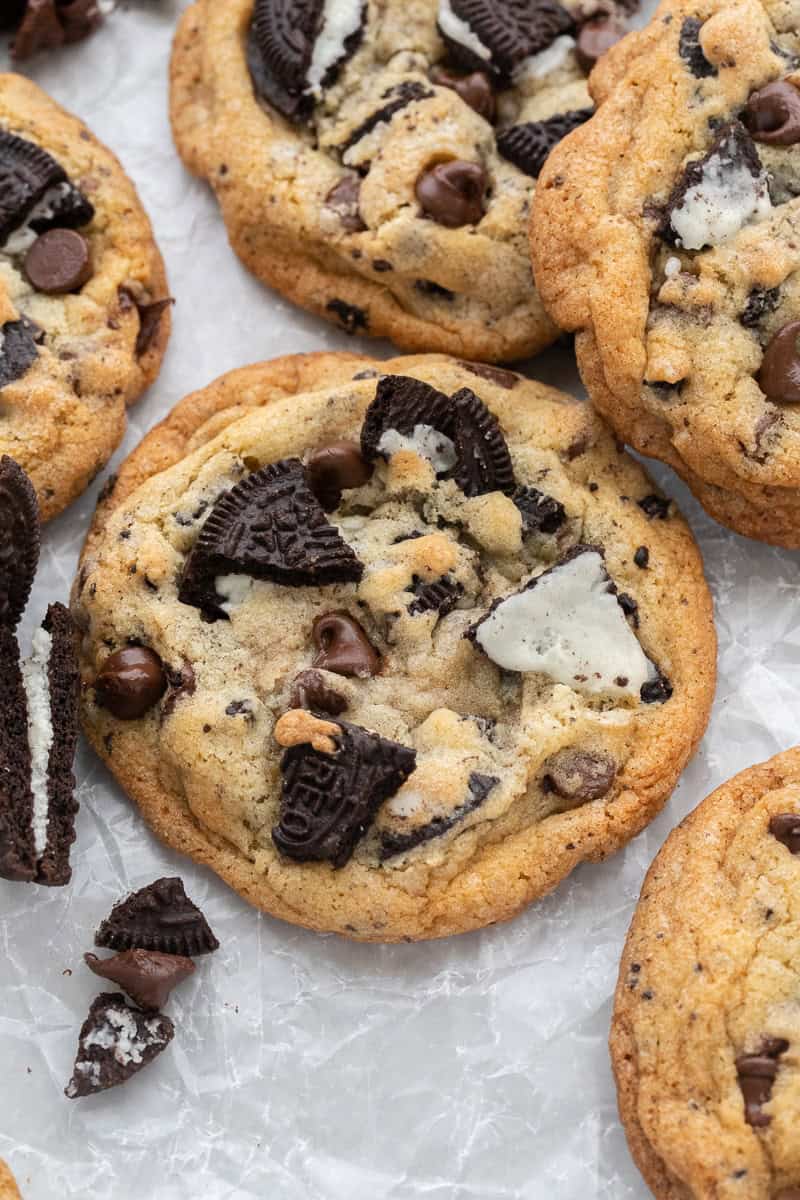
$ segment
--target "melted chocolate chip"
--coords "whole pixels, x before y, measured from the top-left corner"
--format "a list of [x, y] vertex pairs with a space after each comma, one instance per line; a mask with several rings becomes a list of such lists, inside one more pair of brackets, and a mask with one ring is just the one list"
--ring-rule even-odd
[[175, 302], [170, 296], [150, 303], [143, 303], [135, 302], [139, 313], [140, 325], [134, 349], [137, 358], [141, 358], [151, 347], [159, 331], [164, 312]]
[[462, 160], [451, 160], [427, 168], [418, 178], [416, 184], [416, 195], [425, 216], [448, 228], [455, 228], [478, 224], [483, 216], [484, 196], [488, 182], [486, 173], [480, 165]]
[[550, 152], [565, 136], [584, 123], [593, 115], [594, 109], [589, 107], [558, 114], [543, 120], [527, 122], [512, 126], [497, 135], [497, 149], [500, 154], [532, 178], [538, 177]]
[[769, 832], [793, 854], [800, 854], [800, 816], [786, 813], [774, 815], [769, 821]]
[[29, 478], [16, 461], [5, 455], [0, 460], [0, 626], [10, 630], [16, 628], [27, 604], [38, 564], [40, 545], [39, 509], [35, 491]]
[[459, 360], [459, 365], [472, 374], [507, 390], [512, 390], [520, 381], [520, 376], [513, 372], [502, 368], [486, 364], [464, 360]]
[[650, 519], [658, 519], [665, 520], [669, 515], [671, 502], [668, 498], [653, 494], [649, 494], [637, 502], [639, 506]]
[[347, 698], [328, 685], [325, 678], [319, 671], [309, 669], [298, 674], [292, 684], [289, 697], [289, 709], [303, 709], [313, 712], [320, 712], [338, 717], [348, 706]]
[[78, 231], [67, 229], [53, 229], [39, 236], [27, 252], [24, 264], [24, 273], [31, 286], [38, 291], [50, 295], [60, 295], [79, 291], [92, 276], [93, 271], [89, 243]]
[[574, 807], [605, 796], [610, 791], [616, 776], [616, 762], [606, 753], [567, 749], [557, 753], [545, 763], [544, 785], [568, 802], [568, 807]]
[[358, 306], [352, 305], [338, 298], [333, 298], [326, 305], [326, 311], [332, 313], [340, 322], [347, 333], [354, 334], [361, 330], [367, 330], [369, 326], [368, 314]]
[[341, 500], [342, 491], [362, 486], [371, 478], [374, 467], [363, 458], [359, 444], [348, 441], [339, 441], [323, 446], [312, 454], [305, 463], [306, 477], [309, 488], [319, 501], [325, 511], [333, 511], [338, 507]]
[[427, 296], [450, 302], [455, 299], [455, 293], [449, 289], [431, 280], [423, 279], [418, 279], [413, 282], [415, 290]]
[[108, 918], [102, 922], [95, 935], [95, 945], [119, 951], [141, 949], [192, 957], [212, 952], [220, 946], [202, 913], [187, 896], [180, 878], [172, 877], [157, 880], [134, 893], [114, 906]]
[[475, 71], [465, 75], [460, 75], [441, 67], [436, 66], [430, 72], [431, 82], [438, 86], [444, 87], [453, 91], [476, 113], [490, 123], [494, 120], [496, 104], [492, 84], [486, 73], [482, 71]]
[[626, 34], [624, 24], [613, 17], [605, 15], [590, 20], [582, 25], [577, 36], [575, 51], [579, 64], [584, 72], [589, 74], [601, 57]]
[[174, 987], [194, 973], [195, 965], [189, 957], [131, 948], [108, 959], [102, 959], [91, 953], [84, 954], [84, 961], [95, 974], [116, 984], [123, 989], [140, 1008], [147, 1011], [156, 1011], [164, 1007]]
[[318, 651], [311, 666], [348, 677], [369, 678], [380, 672], [381, 659], [379, 654], [372, 645], [360, 624], [346, 612], [333, 612], [317, 617], [313, 623], [312, 636]]
[[800, 352], [797, 347], [800, 337], [800, 320], [794, 320], [783, 326], [773, 337], [766, 348], [757, 380], [764, 393], [772, 400], [787, 403], [800, 403]]
[[325, 205], [336, 212], [343, 228], [348, 232], [362, 232], [367, 228], [360, 215], [358, 207], [361, 183], [360, 179], [354, 175], [347, 175], [337, 182], [328, 193], [325, 199]]
[[633, 558], [633, 560], [636, 566], [641, 569], [646, 569], [649, 564], [649, 549], [645, 546], [639, 546], [635, 552]]
[[94, 687], [96, 703], [121, 720], [134, 720], [140, 718], [160, 700], [167, 686], [167, 677], [161, 660], [155, 652], [143, 646], [129, 646], [113, 653], [103, 663], [95, 680]]
[[756, 142], [785, 146], [793, 145], [800, 141], [800, 91], [788, 81], [784, 80], [768, 84], [752, 94], [741, 118]]
[[778, 1059], [789, 1048], [789, 1043], [783, 1039], [769, 1038], [764, 1041], [760, 1054], [738, 1056], [735, 1063], [739, 1085], [743, 1096], [745, 1107], [745, 1119], [750, 1126], [758, 1128], [770, 1125], [771, 1117], [763, 1111], [763, 1106], [770, 1101], [773, 1086], [779, 1067]]

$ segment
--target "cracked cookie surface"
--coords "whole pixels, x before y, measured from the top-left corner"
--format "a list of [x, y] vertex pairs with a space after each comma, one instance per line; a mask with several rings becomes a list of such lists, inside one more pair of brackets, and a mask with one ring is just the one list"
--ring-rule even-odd
[[[367, 941], [439, 937], [507, 918], [554, 886], [582, 860], [605, 858], [657, 813], [704, 730], [715, 685], [715, 645], [710, 601], [696, 547], [680, 515], [653, 487], [588, 406], [507, 371], [435, 356], [374, 360], [324, 353], [277, 360], [234, 371], [184, 401], [142, 442], [107, 489], [85, 548], [72, 600], [82, 639], [87, 735], [162, 839], [212, 867], [249, 901], [286, 920]], [[312, 577], [333, 563], [344, 574], [315, 585]], [[318, 464], [334, 460], [339, 494]], [[604, 636], [590, 637], [595, 618]]]
[[557, 333], [533, 287], [525, 234], [532, 183], [548, 150], [570, 125], [587, 118], [590, 104], [585, 72], [608, 39], [622, 35], [616, 23], [627, 4], [542, 0], [519, 6], [504, 0], [411, 0], [371, 0], [364, 4], [335, 0], [298, 6], [275, 0], [254, 0], [199, 1], [185, 12], [176, 36], [172, 64], [171, 115], [176, 144], [187, 166], [213, 186], [234, 248], [247, 267], [265, 282], [349, 332], [386, 336], [406, 350], [454, 352], [485, 361], [520, 359], [552, 343]]
[[621, 1112], [632, 1154], [658, 1200], [796, 1200], [800, 1188], [800, 1154], [796, 1133], [800, 1102], [800, 1023], [796, 948], [800, 927], [800, 750], [794, 749], [743, 772], [715, 791], [671, 834], [647, 875], [623, 953], [612, 1024], [611, 1049]]
[[775, 0], [665, 0], [648, 27], [613, 48], [593, 77], [593, 88], [603, 102], [594, 119], [560, 143], [539, 178], [531, 230], [534, 271], [548, 310], [564, 329], [575, 330], [579, 367], [593, 401], [622, 437], [640, 451], [671, 464], [713, 516], [743, 534], [788, 547], [800, 547], [800, 413], [792, 381], [800, 363], [793, 323], [799, 316], [800, 138], [800, 4]]
[[156, 377], [169, 334], [169, 312], [158, 306], [168, 295], [163, 263], [135, 189], [115, 157], [75, 118], [66, 113], [33, 84], [19, 75], [0, 76], [0, 449], [21, 464], [34, 482], [44, 520], [54, 516], [80, 494], [105, 464], [124, 434], [127, 408]]

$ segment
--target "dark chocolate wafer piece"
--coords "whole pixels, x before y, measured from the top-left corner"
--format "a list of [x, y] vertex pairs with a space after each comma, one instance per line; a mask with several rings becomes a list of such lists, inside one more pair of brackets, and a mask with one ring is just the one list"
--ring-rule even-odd
[[[450, 0], [450, 7], [457, 18], [468, 27], [471, 38], [460, 40], [441, 22], [438, 28], [447, 46], [451, 60], [465, 69], [489, 70], [502, 81], [509, 82], [514, 71], [525, 59], [542, 51], [552, 44], [556, 38], [574, 29], [574, 20], [566, 9], [555, 0]], [[489, 53], [488, 59], [466, 43], [476, 38]]]
[[81, 1029], [72, 1077], [64, 1093], [70, 1099], [85, 1097], [124, 1083], [155, 1059], [171, 1041], [175, 1032], [173, 1022], [163, 1014], [146, 1014], [127, 1004], [120, 993], [103, 993], [96, 998]]
[[0, 624], [12, 630], [16, 627], [26, 607], [38, 564], [40, 545], [40, 525], [38, 504], [34, 487], [26, 473], [12, 458], [4, 455], [0, 460]]
[[34, 207], [49, 189], [68, 180], [65, 171], [55, 159], [39, 146], [4, 129], [0, 129], [0, 245], [4, 243], [12, 231], [21, 225]]
[[380, 454], [379, 445], [384, 434], [390, 429], [407, 436], [412, 434], [419, 425], [431, 427], [452, 440], [454, 433], [454, 416], [453, 407], [449, 397], [423, 381], [407, 376], [388, 375], [379, 379], [374, 398], [366, 412], [361, 433], [361, 451], [365, 461], [372, 462]]
[[219, 944], [202, 913], [187, 896], [180, 878], [173, 877], [160, 879], [134, 893], [114, 906], [108, 918], [102, 922], [95, 936], [95, 945], [120, 951], [139, 948], [190, 957], [197, 956], [217, 950]]
[[510, 496], [517, 489], [509, 451], [498, 421], [476, 394], [470, 388], [462, 388], [450, 398], [455, 414], [453, 438], [457, 456], [456, 464], [448, 474], [468, 497], [498, 491]]
[[23, 377], [36, 360], [39, 354], [37, 342], [41, 334], [37, 327], [24, 316], [17, 320], [6, 322], [0, 329], [0, 388], [4, 388], [9, 384]]
[[526, 122], [512, 126], [497, 134], [497, 148], [500, 154], [532, 178], [537, 178], [551, 150], [568, 134], [591, 118], [594, 111], [591, 106], [558, 114], [542, 120]]
[[36, 853], [33, 838], [33, 797], [31, 791], [31, 759], [27, 733], [27, 704], [22, 679], [19, 650], [13, 630], [0, 625], [0, 695], [2, 706], [0, 722], [0, 877], [15, 881], [34, 881], [36, 873]]
[[387, 830], [381, 833], [379, 858], [383, 861], [399, 854], [405, 853], [426, 842], [441, 836], [460, 823], [467, 816], [481, 806], [499, 781], [497, 777], [475, 772], [469, 775], [467, 795], [463, 802], [455, 807], [451, 812], [437, 816], [427, 823], [408, 830]]

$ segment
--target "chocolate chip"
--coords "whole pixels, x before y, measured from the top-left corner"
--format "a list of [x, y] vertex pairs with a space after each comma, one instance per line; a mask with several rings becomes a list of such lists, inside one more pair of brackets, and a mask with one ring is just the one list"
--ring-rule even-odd
[[39, 510], [35, 491], [29, 478], [16, 461], [5, 455], [0, 460], [0, 626], [12, 630], [16, 627], [26, 607], [38, 564], [40, 545]]
[[312, 667], [327, 670], [347, 677], [370, 678], [380, 671], [381, 659], [379, 654], [370, 642], [364, 630], [356, 620], [344, 612], [332, 612], [316, 617], [312, 629], [312, 638], [318, 651], [312, 663]]
[[766, 395], [772, 400], [788, 403], [800, 403], [800, 351], [797, 346], [800, 335], [800, 320], [794, 320], [783, 326], [772, 338], [765, 350], [760, 370], [757, 376], [757, 382]]
[[338, 148], [339, 152], [343, 155], [371, 132], [379, 125], [388, 124], [395, 115], [414, 102], [432, 98], [434, 93], [417, 80], [405, 80], [383, 92], [381, 98], [387, 102], [370, 114], [358, 125]]
[[38, 327], [27, 318], [23, 317], [16, 321], [6, 322], [0, 331], [0, 389], [25, 375], [37, 358], [39, 353], [36, 342]]
[[220, 946], [202, 913], [187, 896], [180, 877], [160, 878], [114, 905], [108, 918], [102, 922], [95, 935], [95, 945], [119, 951], [131, 949], [143, 949], [184, 956], [193, 957], [212, 952]]
[[430, 72], [431, 82], [438, 86], [444, 87], [455, 92], [473, 111], [490, 123], [494, 120], [496, 106], [493, 88], [489, 78], [484, 71], [475, 71], [465, 75], [460, 75], [437, 65]]
[[800, 91], [788, 81], [782, 80], [771, 83], [753, 93], [750, 97], [741, 118], [756, 142], [784, 146], [795, 145], [800, 139]]
[[641, 569], [647, 569], [649, 562], [649, 549], [645, 546], [639, 546], [635, 552], [633, 558], [635, 565]]
[[367, 483], [371, 477], [374, 467], [363, 458], [359, 444], [349, 441], [337, 441], [322, 447], [314, 452], [305, 462], [306, 478], [310, 489], [319, 501], [325, 511], [333, 511], [338, 507], [341, 500], [342, 491], [359, 487]]
[[565, 136], [584, 123], [593, 115], [594, 109], [589, 107], [558, 114], [543, 120], [527, 122], [512, 126], [497, 135], [497, 149], [500, 154], [532, 178], [538, 177], [550, 152]]
[[504, 0], [451, 0], [451, 8], [458, 19], [467, 26], [472, 36], [490, 50], [491, 57], [488, 63], [464, 42], [455, 40], [440, 26], [439, 31], [447, 47], [452, 61], [469, 70], [490, 68], [503, 82], [509, 82], [515, 68], [525, 59], [547, 48], [562, 34], [571, 33], [575, 23], [567, 10], [555, 0], [538, 0], [534, 6], [528, 3], [511, 4]]
[[348, 706], [347, 698], [329, 686], [322, 674], [316, 670], [305, 670], [295, 677], [289, 695], [289, 709], [305, 709], [312, 712], [320, 712], [334, 716], [340, 715]]
[[446, 227], [453, 228], [478, 224], [483, 216], [483, 205], [487, 182], [486, 172], [480, 165], [462, 160], [450, 160], [427, 168], [417, 179], [415, 191], [424, 215]]
[[528, 536], [539, 533], [549, 535], [554, 533], [562, 526], [566, 519], [566, 512], [563, 505], [552, 497], [532, 487], [520, 486], [513, 492], [512, 499], [522, 516], [522, 526], [524, 535]]
[[134, 349], [137, 358], [141, 358], [150, 348], [154, 341], [159, 330], [163, 314], [174, 302], [173, 298], [168, 297], [148, 303], [135, 302], [140, 317], [140, 325]]
[[800, 816], [786, 813], [773, 816], [769, 823], [769, 831], [776, 839], [789, 849], [792, 854], [800, 854]]
[[491, 365], [463, 360], [459, 360], [459, 365], [472, 374], [507, 390], [515, 388], [520, 381], [520, 376], [513, 372]]
[[745, 308], [740, 318], [741, 324], [749, 329], [758, 325], [764, 316], [774, 311], [780, 301], [780, 286], [769, 289], [757, 286], [750, 291]]
[[357, 306], [348, 303], [335, 297], [326, 304], [326, 311], [334, 314], [341, 323], [347, 333], [356, 334], [360, 329], [367, 330], [369, 326], [368, 314]]
[[745, 1120], [753, 1127], [765, 1127], [771, 1123], [771, 1117], [763, 1111], [762, 1106], [770, 1101], [773, 1086], [779, 1067], [778, 1058], [789, 1048], [789, 1043], [783, 1039], [768, 1038], [764, 1041], [760, 1054], [738, 1056], [735, 1062], [738, 1080], [745, 1104]]
[[679, 38], [679, 54], [686, 64], [694, 77], [700, 79], [716, 76], [717, 68], [707, 60], [700, 45], [699, 34], [703, 23], [700, 19], [693, 17], [686, 17], [683, 22]]
[[640, 695], [642, 702], [647, 704], [656, 703], [663, 703], [670, 699], [673, 693], [673, 688], [669, 680], [660, 673], [655, 679], [646, 681], [642, 686], [640, 690]]
[[639, 506], [650, 519], [658, 519], [665, 520], [669, 516], [671, 501], [667, 498], [654, 494], [649, 494], [637, 502]]
[[91, 254], [88, 242], [78, 231], [67, 229], [54, 229], [39, 236], [28, 251], [24, 264], [24, 272], [29, 283], [37, 290], [46, 294], [59, 295], [79, 291], [92, 276]]
[[174, 1025], [164, 1014], [146, 1014], [128, 1005], [121, 994], [103, 993], [95, 999], [80, 1032], [77, 1053], [72, 1077], [65, 1090], [66, 1096], [71, 1099], [87, 1096], [122, 1084], [147, 1065], [163, 1051], [174, 1036]]
[[449, 289], [431, 280], [423, 279], [418, 279], [413, 282], [415, 290], [427, 296], [433, 297], [450, 302], [455, 299], [455, 293]]
[[95, 974], [116, 984], [123, 989], [141, 1009], [155, 1011], [164, 1007], [174, 987], [194, 973], [195, 965], [189, 957], [131, 948], [108, 959], [102, 959], [91, 953], [84, 954], [84, 961]]
[[579, 64], [585, 73], [589, 74], [601, 57], [626, 34], [624, 26], [618, 19], [605, 15], [588, 21], [581, 26], [577, 37], [575, 51]]
[[167, 679], [161, 659], [153, 650], [140, 646], [129, 646], [114, 652], [102, 664], [94, 683], [95, 698], [98, 705], [120, 720], [134, 720], [141, 717], [158, 702], [166, 689]]
[[316, 750], [308, 743], [291, 746], [281, 760], [282, 782], [280, 819], [271, 836], [280, 853], [296, 861], [326, 860], [336, 867], [343, 867], [351, 857], [357, 843], [371, 824], [381, 804], [395, 793], [416, 767], [416, 753], [412, 749], [345, 722], [340, 722], [333, 754]]
[[252, 473], [217, 500], [201, 530], [186, 563], [178, 592], [180, 602], [198, 607], [214, 619], [226, 617], [213, 586], [216, 576], [238, 573], [292, 587], [315, 586], [338, 582], [359, 581], [364, 567], [336, 529], [328, 523], [323, 509], [308, 487], [303, 466], [298, 459], [285, 459]]
[[194, 670], [190, 662], [185, 661], [179, 671], [167, 670], [167, 675], [170, 688], [169, 694], [165, 700], [161, 710], [161, 718], [162, 722], [168, 718], [176, 708], [177, 704], [185, 698], [194, 694], [196, 689], [196, 679]]
[[445, 616], [455, 608], [464, 590], [462, 583], [446, 575], [432, 582], [424, 582], [415, 575], [410, 589], [416, 598], [408, 607], [407, 611], [412, 615], [416, 615], [432, 611], [437, 613], [440, 619]]
[[498, 778], [473, 771], [469, 776], [467, 798], [448, 814], [435, 817], [430, 822], [409, 831], [386, 830], [381, 832], [379, 859], [384, 861], [399, 854], [408, 852], [423, 843], [438, 838], [461, 822], [464, 818], [483, 804], [492, 790], [500, 782]]
[[367, 227], [360, 215], [358, 206], [360, 193], [361, 181], [356, 175], [346, 175], [331, 188], [325, 199], [325, 205], [336, 212], [343, 228], [349, 232], [363, 232]]
[[570, 808], [606, 796], [613, 785], [617, 770], [615, 761], [606, 753], [566, 749], [557, 753], [545, 762], [544, 784], [567, 802]]

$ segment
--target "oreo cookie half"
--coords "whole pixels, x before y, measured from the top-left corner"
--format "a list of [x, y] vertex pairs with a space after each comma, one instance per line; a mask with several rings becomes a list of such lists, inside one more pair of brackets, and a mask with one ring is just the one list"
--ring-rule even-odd
[[175, 1033], [173, 1022], [163, 1014], [148, 1014], [131, 1007], [120, 993], [103, 993], [96, 998], [81, 1029], [72, 1077], [64, 1093], [70, 1099], [85, 1097], [124, 1083], [155, 1059], [169, 1044]]
[[569, 12], [555, 0], [439, 0], [438, 27], [453, 62], [467, 70], [489, 70], [499, 81], [507, 83], [526, 59], [543, 51], [559, 37], [574, 30], [575, 23]]
[[63, 168], [52, 156], [39, 146], [5, 130], [0, 129], [0, 245], [5, 245], [11, 233], [28, 221], [35, 232], [40, 233], [56, 225], [74, 227], [88, 223], [94, 215], [94, 209], [87, 199], [70, 182]]
[[496, 141], [498, 152], [530, 177], [537, 178], [550, 152], [565, 136], [590, 119], [594, 111], [590, 106], [557, 114], [541, 121], [532, 121], [513, 126], [498, 133]]
[[358, 582], [364, 567], [334, 526], [330, 525], [320, 503], [308, 487], [302, 463], [296, 459], [285, 459], [256, 471], [227, 492], [214, 505], [187, 560], [178, 592], [179, 601], [200, 608], [213, 619], [227, 618], [214, 584], [217, 578], [237, 573], [291, 587], [316, 586], [338, 582]]
[[131, 949], [151, 950], [187, 957], [197, 956], [215, 951], [219, 945], [203, 914], [186, 895], [181, 878], [173, 877], [160, 879], [134, 893], [114, 906], [108, 918], [102, 922], [95, 936], [95, 945], [120, 951]]
[[343, 867], [351, 857], [357, 843], [365, 834], [382, 803], [395, 793], [416, 767], [416, 754], [414, 750], [347, 722], [337, 721], [336, 750], [330, 753], [314, 749], [310, 743], [295, 744], [285, 751], [281, 764], [283, 779], [279, 822], [272, 831], [273, 840], [280, 854], [299, 862], [319, 860], [330, 861], [334, 867]]
[[0, 628], [0, 676], [5, 710], [0, 730], [0, 877], [60, 887], [71, 879], [69, 856], [74, 837], [74, 821], [78, 806], [74, 798], [73, 762], [77, 738], [80, 679], [78, 666], [76, 631], [68, 609], [56, 603], [50, 607], [42, 627], [34, 634], [32, 654], [26, 662], [20, 664], [19, 649], [11, 629]]

